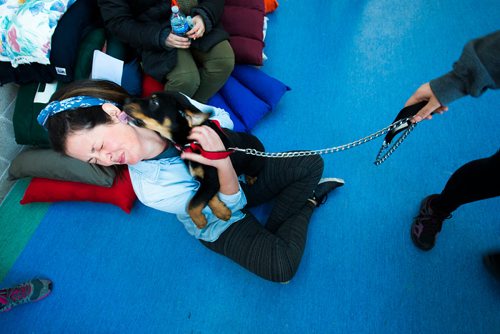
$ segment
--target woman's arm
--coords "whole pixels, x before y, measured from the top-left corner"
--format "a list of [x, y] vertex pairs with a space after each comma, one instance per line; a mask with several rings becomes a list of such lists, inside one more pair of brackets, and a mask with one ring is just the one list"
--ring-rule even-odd
[[464, 96], [469, 95], [476, 97], [481, 96], [487, 89], [498, 89], [500, 85], [500, 30], [484, 37], [473, 40], [466, 44], [459, 60], [454, 63], [453, 70], [439, 78], [430, 81], [430, 86], [432, 90], [441, 104], [445, 105]]
[[[227, 195], [232, 195], [239, 192], [239, 187], [238, 178], [229, 157], [215, 160], [208, 159], [198, 154], [182, 152], [181, 157], [182, 159], [186, 159], [198, 162], [202, 164], [212, 166], [217, 169], [220, 186], [220, 193]], [[207, 151], [222, 151], [226, 149], [219, 136], [214, 130], [207, 126], [200, 126], [193, 128], [188, 138], [197, 142]]]
[[471, 41], [465, 45], [461, 57], [453, 64], [453, 70], [442, 76], [420, 86], [417, 90], [407, 101], [405, 106], [411, 105], [423, 101], [429, 101], [415, 116], [412, 121], [418, 122], [424, 119], [432, 119], [432, 113], [441, 113], [448, 110], [447, 104], [467, 95], [477, 97], [483, 94], [487, 89], [498, 89], [500, 86], [500, 65], [498, 56], [500, 53], [500, 30], [489, 35]]

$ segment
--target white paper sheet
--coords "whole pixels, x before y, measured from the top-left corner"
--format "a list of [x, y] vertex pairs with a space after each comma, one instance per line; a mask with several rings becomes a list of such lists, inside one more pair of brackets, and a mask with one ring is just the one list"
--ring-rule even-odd
[[119, 85], [121, 85], [121, 80], [123, 71], [123, 67], [124, 63], [123, 61], [108, 55], [98, 50], [94, 51], [91, 75], [91, 79], [103, 79], [108, 80], [114, 82]]

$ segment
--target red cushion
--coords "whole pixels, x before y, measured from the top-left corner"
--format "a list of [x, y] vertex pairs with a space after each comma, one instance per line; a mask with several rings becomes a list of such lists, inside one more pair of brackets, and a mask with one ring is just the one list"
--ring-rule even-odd
[[124, 170], [119, 176], [115, 177], [115, 180], [111, 188], [82, 183], [41, 178], [33, 178], [27, 188], [23, 197], [19, 203], [26, 204], [34, 202], [82, 201], [87, 201], [113, 204], [119, 207], [126, 212], [130, 212], [137, 197], [136, 196], [132, 186], [128, 170]]
[[237, 6], [245, 8], [256, 9], [262, 11], [264, 11], [264, 2], [261, 0], [225, 0], [224, 4], [226, 5], [224, 6]]
[[152, 77], [146, 74], [145, 73], [143, 77], [142, 88], [142, 97], [149, 97], [152, 93], [165, 90], [164, 89], [164, 85], [156, 80]]
[[264, 2], [261, 0], [230, 0], [225, 2], [224, 12], [221, 20], [225, 30], [229, 33], [230, 37], [229, 41], [234, 51], [236, 63], [242, 64], [263, 65], [262, 53], [264, 45], [263, 39], [264, 11]]
[[230, 36], [230, 44], [234, 51], [235, 55], [235, 62], [239, 64], [244, 64], [261, 66], [263, 63], [263, 56], [262, 52], [264, 44], [263, 42], [258, 40], [239, 36]]
[[264, 16], [262, 12], [258, 10], [226, 5], [224, 8], [224, 14], [222, 18], [222, 22], [225, 30], [232, 36], [241, 36], [254, 39], [261, 41], [263, 40], [263, 28]]

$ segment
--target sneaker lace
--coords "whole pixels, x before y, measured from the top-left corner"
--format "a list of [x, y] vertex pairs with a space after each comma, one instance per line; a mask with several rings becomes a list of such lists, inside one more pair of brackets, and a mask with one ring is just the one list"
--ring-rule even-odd
[[28, 283], [23, 285], [10, 289], [9, 290], [6, 297], [12, 304], [16, 304], [25, 301], [27, 297], [28, 298], [30, 297], [32, 289], [31, 284]]
[[447, 215], [437, 213], [433, 211], [428, 207], [421, 209], [420, 215], [416, 217], [421, 223], [425, 225], [425, 230], [429, 232], [435, 233], [441, 231], [444, 220], [452, 217], [451, 213]]
[[315, 197], [317, 204], [318, 208], [320, 205], [325, 204], [328, 198], [328, 194], [325, 194], [319, 203]]

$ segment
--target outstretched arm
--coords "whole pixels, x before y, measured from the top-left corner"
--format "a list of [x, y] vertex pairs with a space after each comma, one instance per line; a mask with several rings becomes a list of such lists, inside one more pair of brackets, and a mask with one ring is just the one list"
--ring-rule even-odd
[[469, 95], [476, 97], [481, 96], [487, 89], [498, 89], [500, 85], [500, 59], [498, 55], [500, 54], [500, 30], [491, 34], [478, 39], [473, 40], [466, 44], [460, 58], [453, 66], [453, 70], [448, 73], [421, 86], [406, 102], [405, 106], [419, 102], [424, 100], [428, 101], [427, 105], [418, 112], [412, 122], [418, 122], [424, 119], [432, 119], [432, 113], [441, 113], [449, 109], [446, 105], [464, 96]]

